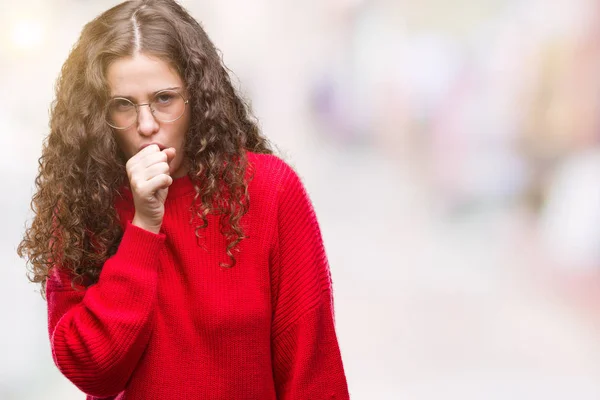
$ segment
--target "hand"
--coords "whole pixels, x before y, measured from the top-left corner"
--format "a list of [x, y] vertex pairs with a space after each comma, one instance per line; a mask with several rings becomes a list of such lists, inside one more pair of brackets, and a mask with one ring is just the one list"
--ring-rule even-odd
[[126, 164], [127, 173], [134, 200], [135, 212], [134, 218], [132, 224], [153, 232], [158, 233], [160, 229], [164, 215], [164, 205], [168, 192], [168, 187], [172, 184], [173, 180], [169, 171], [169, 164], [175, 157], [175, 148], [168, 148], [161, 151], [158, 146], [154, 144], [146, 147], [129, 159]]

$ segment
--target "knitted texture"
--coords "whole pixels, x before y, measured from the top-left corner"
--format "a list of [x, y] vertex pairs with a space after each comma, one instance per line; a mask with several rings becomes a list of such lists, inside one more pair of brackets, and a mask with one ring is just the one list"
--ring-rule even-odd
[[190, 206], [195, 193], [192, 182], [187, 176], [175, 180], [169, 189], [161, 231], [157, 235], [131, 224], [134, 213], [133, 201], [128, 191], [115, 203], [124, 231], [117, 253], [105, 262], [98, 283], [88, 287], [71, 285], [71, 276], [57, 265], [47, 283], [48, 326], [53, 358], [60, 371], [91, 399], [135, 400], [203, 399], [210, 400], [293, 400], [350, 399], [334, 325], [331, 276], [315, 212], [301, 180], [293, 169], [276, 156], [247, 152], [254, 177], [249, 186], [250, 210], [240, 221], [247, 238], [240, 243], [234, 268], [222, 268], [218, 264], [230, 261], [226, 253], [226, 241], [220, 232], [219, 215], [208, 215], [208, 228], [200, 230], [200, 240], [193, 232], [202, 220], [191, 217]]

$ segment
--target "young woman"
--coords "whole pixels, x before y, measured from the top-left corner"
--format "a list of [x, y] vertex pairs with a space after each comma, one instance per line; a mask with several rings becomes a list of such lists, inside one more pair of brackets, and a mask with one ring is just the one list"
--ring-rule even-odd
[[48, 327], [53, 359], [61, 372], [92, 399], [162, 400], [175, 399], [270, 400], [349, 399], [347, 384], [334, 326], [331, 276], [314, 210], [298, 175], [273, 152], [234, 90], [215, 48], [200, 25], [175, 0], [124, 1], [87, 24], [63, 67], [52, 108], [50, 132], [43, 148], [32, 207], [36, 215], [17, 251], [29, 259], [32, 281], [40, 283], [48, 302]]

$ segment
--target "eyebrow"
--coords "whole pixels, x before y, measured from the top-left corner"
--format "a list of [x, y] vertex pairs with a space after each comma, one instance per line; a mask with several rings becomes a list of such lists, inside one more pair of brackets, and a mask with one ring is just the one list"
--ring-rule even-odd
[[[158, 93], [167, 90], [179, 90], [182, 88], [177, 86], [175, 87], [169, 87], [158, 90], [152, 93], [151, 92], [149, 97], [153, 97]], [[136, 99], [132, 96], [130, 96], [117, 94], [112, 96], [111, 95], [111, 99], [116, 98], [124, 98], [130, 100], [134, 100]]]

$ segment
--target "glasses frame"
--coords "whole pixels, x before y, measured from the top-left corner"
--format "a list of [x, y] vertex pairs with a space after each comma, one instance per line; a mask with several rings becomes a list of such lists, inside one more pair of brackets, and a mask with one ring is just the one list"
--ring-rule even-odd
[[[124, 130], [129, 128], [137, 123], [139, 119], [139, 107], [148, 106], [155, 120], [160, 122], [167, 123], [173, 122], [178, 120], [185, 114], [185, 110], [189, 102], [189, 99], [187, 99], [179, 92], [175, 90], [169, 89], [165, 89], [155, 93], [153, 96], [153, 101], [146, 103], [141, 103], [137, 104], [126, 98], [122, 97], [114, 97], [106, 104], [104, 112], [104, 117], [105, 121], [108, 125], [114, 129], [120, 130]], [[166, 92], [178, 94], [184, 101], [184, 107], [181, 115], [175, 119], [169, 120], [164, 120], [158, 119], [155, 115], [155, 110], [151, 106], [152, 102], [161, 94]], [[108, 120], [107, 116], [108, 112], [108, 108], [113, 100], [124, 100], [128, 102], [134, 106], [136, 112], [136, 116], [134, 120], [131, 124], [126, 127], [118, 127], [111, 124]]]

